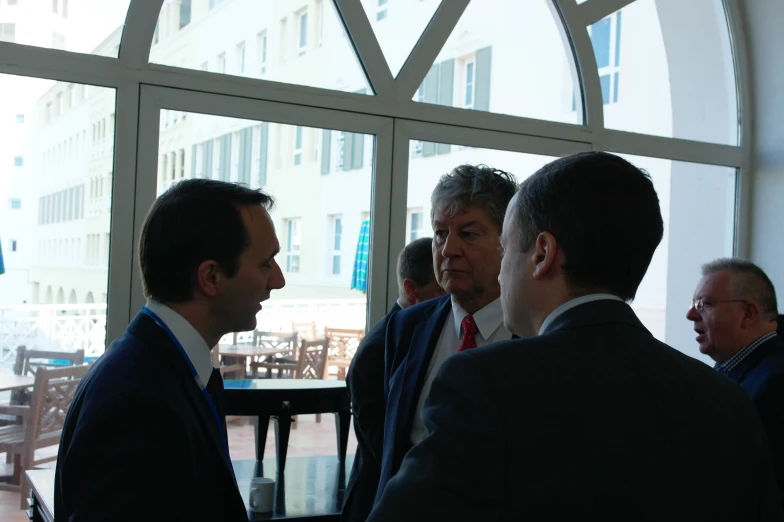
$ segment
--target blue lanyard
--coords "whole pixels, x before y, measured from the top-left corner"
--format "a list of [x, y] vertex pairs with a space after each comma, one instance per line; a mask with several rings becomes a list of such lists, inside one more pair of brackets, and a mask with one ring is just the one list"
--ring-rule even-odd
[[[166, 333], [173, 342], [188, 365], [194, 379], [199, 376], [189, 357], [188, 357], [179, 341], [167, 325], [153, 312], [145, 306], [140, 310], [154, 320]], [[226, 453], [226, 457], [229, 458], [229, 449], [224, 426], [220, 419], [217, 408], [209, 394], [205, 388], [201, 390], [204, 397], [212, 412], [218, 428]]]

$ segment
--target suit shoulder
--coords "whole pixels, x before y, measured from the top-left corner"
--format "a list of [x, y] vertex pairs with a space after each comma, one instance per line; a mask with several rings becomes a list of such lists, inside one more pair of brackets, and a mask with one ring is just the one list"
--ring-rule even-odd
[[451, 301], [451, 296], [448, 295], [432, 299], [401, 310], [391, 316], [390, 321], [398, 325], [417, 322], [432, 313], [437, 309]]

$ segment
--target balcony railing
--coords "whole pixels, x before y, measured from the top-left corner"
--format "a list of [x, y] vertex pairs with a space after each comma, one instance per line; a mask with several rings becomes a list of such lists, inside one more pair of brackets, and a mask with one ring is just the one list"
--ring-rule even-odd
[[[106, 304], [54, 304], [50, 305], [24, 305], [0, 307], [0, 365], [14, 360], [17, 347], [23, 344], [29, 348], [39, 348], [53, 350], [72, 350], [83, 349], [87, 356], [101, 355], [106, 349]], [[257, 317], [257, 330], [286, 332], [291, 331], [293, 322], [315, 322], [317, 331], [321, 332], [325, 326], [336, 328], [365, 328], [366, 299], [291, 299], [266, 301]], [[220, 342], [232, 343], [232, 335], [227, 335]]]

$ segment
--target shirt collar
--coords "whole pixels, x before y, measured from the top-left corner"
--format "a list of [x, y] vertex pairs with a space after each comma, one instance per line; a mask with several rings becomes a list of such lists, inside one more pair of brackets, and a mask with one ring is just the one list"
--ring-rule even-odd
[[768, 340], [777, 335], [776, 330], [762, 336], [743, 348], [722, 364], [717, 364], [713, 367], [717, 370], [726, 375], [728, 374], [747, 357], [759, 346]]
[[564, 303], [550, 313], [542, 324], [539, 330], [539, 335], [542, 335], [555, 319], [567, 311], [580, 305], [599, 300], [613, 300], [623, 302], [623, 299], [615, 295], [603, 293], [598, 293], [594, 294], [590, 294], [578, 297]]
[[181, 346], [197, 373], [195, 378], [200, 390], [205, 388], [211, 376], [213, 368], [212, 358], [209, 347], [204, 339], [188, 321], [178, 313], [164, 304], [153, 300], [148, 300], [146, 307], [157, 316], [171, 331]]
[[[479, 332], [483, 340], [487, 341], [503, 322], [503, 310], [501, 304], [500, 298], [498, 298], [473, 314]], [[461, 327], [463, 319], [469, 314], [452, 297], [451, 300], [454, 323], [457, 338], [461, 339]]]

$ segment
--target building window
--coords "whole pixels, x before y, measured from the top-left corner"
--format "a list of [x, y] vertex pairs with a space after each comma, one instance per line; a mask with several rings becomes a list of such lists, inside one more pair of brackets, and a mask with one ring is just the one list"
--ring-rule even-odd
[[203, 71], [209, 71], [209, 67], [208, 62], [203, 62], [201, 65], [200, 69]]
[[415, 211], [410, 213], [409, 232], [409, 242], [415, 241], [417, 239], [424, 236], [423, 223], [424, 225], [423, 214], [421, 211]]
[[225, 74], [226, 70], [226, 57], [225, 53], [222, 53], [218, 55], [217, 62], [217, 72], [222, 73], [220, 74]]
[[15, 42], [15, 23], [0, 23], [0, 41], [3, 41], [13, 43]]
[[16, 113], [15, 118], [16, 123], [22, 124], [25, 122], [25, 118], [24, 114], [17, 114]]
[[266, 30], [258, 35], [258, 47], [260, 67], [260, 74], [262, 75], [266, 74], [267, 62], [267, 48], [268, 42]]
[[303, 129], [300, 125], [295, 128], [295, 135], [294, 158], [294, 165], [300, 165], [302, 162], [303, 136]]
[[475, 61], [468, 61], [465, 65], [465, 87], [464, 108], [473, 108], [474, 102], [475, 71]]
[[9, 201], [9, 209], [14, 210], [20, 210], [21, 208], [21, 199], [15, 198], [10, 198]]
[[307, 35], [308, 27], [308, 15], [307, 11], [304, 11], [299, 14], [299, 23], [298, 46], [298, 55], [304, 55], [307, 49], [308, 33]]
[[14, 158], [14, 166], [18, 167], [22, 167], [24, 162], [22, 156], [17, 156], [15, 157]]
[[243, 74], [245, 70], [245, 42], [241, 42], [237, 47], [236, 53], [237, 55], [238, 73]]
[[7, 5], [16, 5], [18, 4], [18, 0], [7, 0]]
[[17, 250], [17, 240], [12, 239], [11, 241], [10, 239], [10, 251], [12, 252], [16, 252]]
[[301, 226], [301, 219], [291, 219], [287, 221], [287, 239], [286, 262], [286, 272], [291, 273], [299, 273], [300, 269]]
[[224, 1], [222, 0], [209, 0], [209, 8], [212, 9], [217, 6], [221, 4]]
[[334, 216], [332, 220], [332, 275], [340, 275], [341, 271], [342, 236], [342, 216]]
[[[595, 57], [599, 71], [603, 103], [606, 105], [618, 102], [619, 97], [621, 26], [622, 14], [620, 11], [589, 26], [589, 32]], [[574, 97], [572, 110], [576, 110], [577, 102], [576, 95]]]
[[378, 5], [376, 18], [378, 22], [386, 18], [387, 18], [388, 12], [388, 0], [378, 0]]
[[191, 0], [180, 0], [179, 19], [179, 28], [182, 29], [190, 23], [191, 19]]

